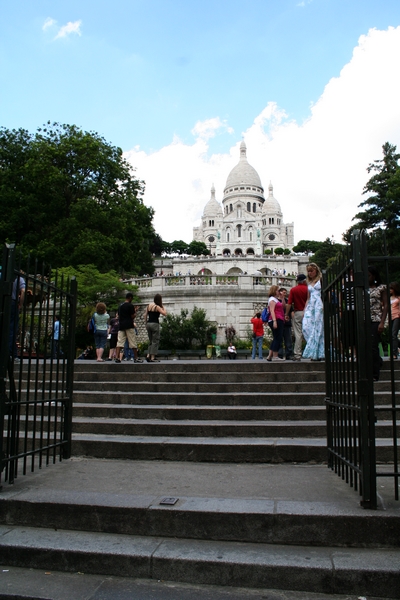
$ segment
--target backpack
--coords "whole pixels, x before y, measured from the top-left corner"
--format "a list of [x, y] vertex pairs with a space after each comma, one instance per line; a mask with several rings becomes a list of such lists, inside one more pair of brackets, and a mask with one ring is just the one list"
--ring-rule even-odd
[[95, 333], [96, 331], [96, 326], [94, 316], [92, 316], [88, 323], [87, 327], [87, 331], [90, 333]]
[[270, 317], [270, 315], [268, 307], [264, 307], [264, 308], [261, 314], [261, 320], [264, 322], [262, 323], [267, 323]]

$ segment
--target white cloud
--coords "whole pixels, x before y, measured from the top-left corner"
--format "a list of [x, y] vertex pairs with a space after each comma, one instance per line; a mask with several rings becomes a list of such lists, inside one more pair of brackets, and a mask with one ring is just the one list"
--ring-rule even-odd
[[42, 27], [42, 30], [45, 31], [50, 28], [54, 26], [57, 22], [53, 19], [49, 17], [45, 20], [45, 21]]
[[60, 28], [56, 36], [55, 35], [55, 39], [57, 39], [69, 36], [71, 34], [76, 34], [80, 36], [82, 35], [81, 30], [81, 26], [82, 22], [83, 21], [79, 20], [74, 22], [69, 22], [65, 25]]
[[233, 129], [227, 125], [226, 121], [221, 121], [219, 117], [215, 117], [204, 121], [198, 121], [195, 126], [191, 131], [194, 136], [206, 140], [214, 137], [219, 129], [224, 129], [229, 133], [233, 133]]
[[[299, 124], [288, 119], [284, 110], [270, 102], [243, 134], [247, 145], [247, 156], [250, 163], [258, 172], [266, 190], [271, 179], [275, 196], [281, 204], [285, 222], [295, 221], [295, 239], [311, 239], [322, 240], [333, 235], [336, 241], [341, 241], [341, 234], [349, 227], [362, 199], [362, 190], [369, 176], [366, 170], [369, 163], [382, 157], [381, 147], [387, 141], [400, 147], [400, 95], [396, 76], [398, 57], [400, 53], [400, 27], [381, 31], [373, 29], [360, 38], [349, 63], [345, 65], [339, 76], [328, 82], [321, 97], [310, 109], [310, 115], [306, 122]], [[149, 155], [135, 147], [125, 155], [137, 169], [137, 176], [146, 182], [145, 203], [155, 209], [155, 229], [166, 240], [183, 239], [188, 242], [192, 239], [192, 227], [198, 223], [204, 207], [210, 196], [211, 184], [215, 184], [217, 200], [222, 201], [222, 194], [229, 172], [238, 162], [240, 140], [224, 154], [209, 155], [208, 141], [220, 128], [228, 129], [227, 123], [215, 118], [196, 124], [192, 132], [196, 139], [191, 146], [175, 138], [171, 144]]]

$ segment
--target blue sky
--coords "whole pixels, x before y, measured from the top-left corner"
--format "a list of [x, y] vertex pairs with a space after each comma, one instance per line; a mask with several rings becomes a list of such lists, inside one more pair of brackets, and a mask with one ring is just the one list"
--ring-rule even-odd
[[[76, 124], [85, 130], [93, 130], [124, 150], [146, 185], [145, 202], [156, 209], [155, 226], [164, 239], [191, 239], [191, 231], [201, 215], [213, 182], [220, 202], [228, 173], [239, 160], [238, 146], [243, 136], [247, 144], [249, 162], [258, 170], [265, 189], [271, 179], [286, 222], [295, 221], [295, 239], [322, 239], [332, 235], [337, 239], [350, 224], [360, 202], [368, 163], [379, 157], [385, 140], [400, 145], [399, 93], [394, 84], [400, 57], [400, 0], [245, 0], [79, 0], [0, 0], [0, 125], [10, 128], [23, 127], [33, 132], [47, 120]], [[306, 215], [310, 211], [317, 213], [319, 226], [315, 228]], [[318, 163], [326, 152], [324, 167]]]

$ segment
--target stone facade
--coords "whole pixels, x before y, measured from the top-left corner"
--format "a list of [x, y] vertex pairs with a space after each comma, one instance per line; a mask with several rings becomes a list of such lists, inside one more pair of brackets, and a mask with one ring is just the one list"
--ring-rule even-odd
[[291, 250], [294, 244], [294, 223], [284, 224], [280, 205], [273, 195], [273, 188], [270, 182], [268, 189], [268, 198], [264, 198], [264, 190], [258, 173], [248, 162], [245, 142], [243, 140], [240, 147], [240, 159], [238, 164], [233, 168], [228, 177], [223, 195], [222, 205], [217, 201], [213, 185], [211, 189], [211, 197], [204, 209], [200, 226], [193, 229], [193, 239], [205, 243], [213, 255], [236, 256], [263, 256], [266, 250], [273, 250], [278, 247]]
[[169, 314], [179, 314], [182, 309], [192, 310], [194, 306], [205, 310], [208, 320], [216, 324], [218, 332], [217, 337], [217, 343], [225, 343], [225, 326], [233, 326], [236, 330], [237, 336], [242, 339], [247, 338], [250, 327], [250, 320], [257, 310], [261, 310], [267, 302], [270, 285], [276, 284], [289, 290], [295, 283], [295, 277], [279, 275], [273, 276], [262, 276], [233, 274], [229, 275], [181, 275], [167, 275], [150, 278], [135, 278], [126, 283], [138, 286], [141, 305], [137, 321], [139, 341], [147, 340], [143, 317], [145, 307], [154, 297], [155, 293], [160, 293], [163, 299], [163, 303]]

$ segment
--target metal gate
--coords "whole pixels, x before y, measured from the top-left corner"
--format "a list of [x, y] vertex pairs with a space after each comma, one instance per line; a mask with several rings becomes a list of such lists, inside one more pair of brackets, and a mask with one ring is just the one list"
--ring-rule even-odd
[[[400, 373], [392, 352], [388, 351], [388, 358], [376, 358], [378, 347], [374, 350], [370, 305], [370, 291], [368, 277], [368, 267], [373, 265], [378, 268], [383, 280], [388, 304], [388, 332], [392, 330], [389, 291], [392, 272], [400, 272], [400, 257], [389, 257], [384, 246], [382, 256], [367, 256], [367, 240], [364, 232], [354, 231], [350, 244], [331, 267], [325, 271], [323, 291], [325, 339], [328, 464], [343, 480], [360, 492], [362, 507], [377, 508], [377, 477], [392, 478], [395, 500], [399, 500], [399, 454], [397, 441], [399, 412], [398, 378]], [[374, 381], [373, 371], [376, 360], [382, 360], [384, 381]], [[378, 351], [383, 354], [382, 343]]]
[[15, 245], [4, 245], [1, 269], [0, 291], [0, 480], [12, 483], [19, 473], [24, 473], [71, 456], [71, 445], [73, 373], [75, 354], [75, 330], [77, 287], [75, 279], [65, 280], [44, 266], [39, 270], [37, 262], [17, 256]]

